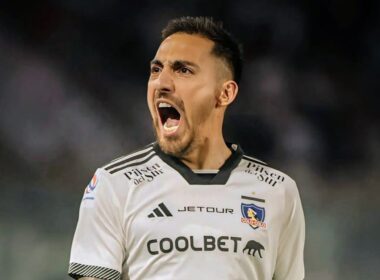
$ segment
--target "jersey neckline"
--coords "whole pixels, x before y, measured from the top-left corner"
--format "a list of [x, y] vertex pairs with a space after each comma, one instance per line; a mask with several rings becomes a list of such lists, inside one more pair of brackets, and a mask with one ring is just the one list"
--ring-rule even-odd
[[243, 151], [238, 145], [234, 144], [227, 143], [232, 152], [230, 156], [224, 163], [220, 168], [218, 173], [215, 174], [215, 176], [200, 176], [192, 171], [190, 168], [177, 158], [164, 153], [160, 148], [158, 143], [154, 142], [153, 148], [157, 155], [166, 163], [174, 169], [187, 181], [189, 185], [225, 185], [227, 182], [234, 168], [238, 165], [241, 160], [243, 155]]

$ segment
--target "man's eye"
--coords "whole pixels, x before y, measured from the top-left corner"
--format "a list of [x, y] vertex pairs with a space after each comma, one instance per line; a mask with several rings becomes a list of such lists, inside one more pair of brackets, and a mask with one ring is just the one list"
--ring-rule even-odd
[[185, 74], [189, 74], [193, 72], [188, 68], [186, 67], [182, 67], [179, 69], [181, 73]]
[[152, 66], [150, 70], [151, 73], [156, 73], [160, 72], [160, 67], [154, 66]]

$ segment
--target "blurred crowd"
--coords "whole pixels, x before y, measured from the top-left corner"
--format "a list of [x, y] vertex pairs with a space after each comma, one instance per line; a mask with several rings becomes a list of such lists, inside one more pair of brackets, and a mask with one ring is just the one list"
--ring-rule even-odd
[[[0, 15], [0, 164], [1, 171], [0, 224], [0, 269], [10, 279], [21, 279], [33, 275], [32, 279], [64, 279], [71, 239], [76, 222], [81, 193], [96, 168], [117, 157], [155, 140], [145, 98], [149, 64], [160, 42], [160, 31], [169, 19], [184, 15], [208, 15], [220, 20], [243, 43], [245, 62], [238, 100], [228, 111], [225, 128], [225, 139], [241, 144], [245, 152], [261, 159], [290, 174], [298, 183], [305, 210], [308, 232], [305, 251], [308, 279], [375, 279], [380, 270], [376, 263], [380, 262], [379, 245], [373, 244], [380, 229], [378, 219], [370, 218], [379, 202], [377, 187], [379, 179], [380, 137], [377, 95], [380, 91], [380, 2], [372, 1], [253, 1], [243, 0], [199, 1], [134, 1], [98, 0], [91, 1], [49, 0], [36, 2], [2, 1]], [[27, 252], [31, 252], [37, 257], [31, 259]], [[20, 258], [25, 260], [20, 270]]]

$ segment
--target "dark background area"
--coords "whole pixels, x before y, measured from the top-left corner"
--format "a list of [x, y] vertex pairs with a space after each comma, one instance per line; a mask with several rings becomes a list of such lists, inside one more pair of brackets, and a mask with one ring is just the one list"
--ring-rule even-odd
[[380, 201], [378, 188], [380, 155], [379, 110], [378, 94], [380, 90], [380, 1], [256, 1], [241, 0], [229, 1], [134, 1], [96, 0], [90, 1], [59, 0], [55, 1], [2, 1], [0, 6], [0, 274], [3, 279], [65, 279], [71, 243], [83, 191], [96, 168], [115, 158], [154, 141], [146, 101], [146, 86], [150, 63], [160, 42], [160, 31], [171, 18], [187, 15], [207, 15], [223, 21], [225, 25], [244, 45], [245, 65], [238, 99], [229, 110], [225, 127], [226, 140], [240, 143], [246, 152], [291, 175], [298, 183], [305, 211], [307, 230], [305, 257], [307, 279], [377, 279], [380, 272], [379, 217], [377, 210]]

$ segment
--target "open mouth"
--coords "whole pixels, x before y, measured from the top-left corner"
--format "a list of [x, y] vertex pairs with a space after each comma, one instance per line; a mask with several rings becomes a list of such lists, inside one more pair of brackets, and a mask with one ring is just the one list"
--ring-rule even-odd
[[177, 109], [171, 105], [165, 102], [159, 102], [157, 106], [160, 117], [161, 122], [165, 131], [170, 133], [175, 131], [178, 129], [180, 122], [181, 116]]

